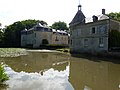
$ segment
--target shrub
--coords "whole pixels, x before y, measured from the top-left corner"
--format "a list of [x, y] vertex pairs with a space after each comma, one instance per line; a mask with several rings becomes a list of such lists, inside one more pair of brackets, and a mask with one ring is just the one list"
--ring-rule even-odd
[[5, 72], [3, 63], [2, 65], [1, 63], [0, 66], [0, 83], [5, 81], [9, 79], [9, 78]]

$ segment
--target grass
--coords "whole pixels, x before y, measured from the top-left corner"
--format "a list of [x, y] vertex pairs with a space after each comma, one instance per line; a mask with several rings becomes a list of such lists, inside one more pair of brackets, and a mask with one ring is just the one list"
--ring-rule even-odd
[[0, 57], [16, 57], [22, 55], [26, 55], [26, 53], [25, 49], [17, 48], [0, 48]]

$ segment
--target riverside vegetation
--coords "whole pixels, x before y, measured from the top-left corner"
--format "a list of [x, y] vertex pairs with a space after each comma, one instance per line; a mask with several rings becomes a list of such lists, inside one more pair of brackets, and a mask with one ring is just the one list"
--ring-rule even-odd
[[56, 49], [57, 51], [69, 53], [70, 51], [70, 49], [68, 48], [62, 48], [60, 49]]
[[0, 67], [0, 84], [5, 81], [8, 80], [9, 80], [9, 78], [7, 74], [6, 75], [4, 68], [4, 66], [1, 62]]
[[[25, 49], [17, 48], [0, 48], [0, 55], [1, 59], [3, 57], [16, 57], [22, 55], [26, 55], [27, 54]], [[0, 84], [5, 81], [9, 79], [8, 75], [5, 73], [4, 65], [5, 67], [5, 65], [1, 63], [0, 66]]]

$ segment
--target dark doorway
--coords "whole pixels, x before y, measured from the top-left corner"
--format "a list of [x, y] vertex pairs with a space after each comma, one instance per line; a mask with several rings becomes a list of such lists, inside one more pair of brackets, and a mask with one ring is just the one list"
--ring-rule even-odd
[[46, 45], [49, 44], [48, 40], [47, 39], [43, 39], [42, 41], [42, 45]]

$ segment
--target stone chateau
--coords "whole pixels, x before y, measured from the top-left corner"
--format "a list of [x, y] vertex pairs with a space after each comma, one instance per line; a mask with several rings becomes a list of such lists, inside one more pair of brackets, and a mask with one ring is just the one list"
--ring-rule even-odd
[[42, 25], [39, 23], [32, 28], [28, 30], [26, 29], [22, 31], [21, 32], [21, 46], [24, 47], [39, 48], [40, 48], [40, 46], [44, 45], [59, 46], [68, 46], [68, 39], [69, 35], [68, 35], [67, 31], [63, 30], [56, 30], [49, 27], [45, 25]]
[[79, 5], [78, 8], [78, 10], [75, 16], [72, 21], [71, 21], [69, 25], [70, 25], [70, 49], [71, 53], [86, 53], [107, 52], [111, 51], [120, 50], [120, 22], [117, 21], [112, 19], [108, 16], [105, 13], [105, 9], [102, 9], [102, 14], [98, 15], [93, 15], [92, 19], [88, 21], [84, 14], [83, 13], [81, 9], [81, 5]]

